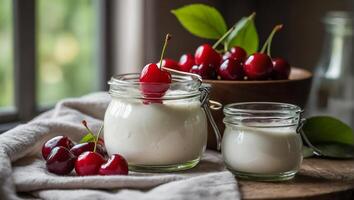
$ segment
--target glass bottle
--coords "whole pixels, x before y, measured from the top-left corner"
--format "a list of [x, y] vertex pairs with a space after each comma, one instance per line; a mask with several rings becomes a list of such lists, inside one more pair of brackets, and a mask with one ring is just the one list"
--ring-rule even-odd
[[352, 17], [350, 13], [339, 11], [330, 11], [325, 17], [323, 21], [326, 33], [322, 54], [321, 56], [314, 74], [314, 80], [308, 110], [310, 115], [328, 115], [336, 117], [340, 119], [353, 127], [354, 123], [353, 110], [354, 112], [354, 94], [353, 83], [352, 48], [353, 44], [352, 37]]

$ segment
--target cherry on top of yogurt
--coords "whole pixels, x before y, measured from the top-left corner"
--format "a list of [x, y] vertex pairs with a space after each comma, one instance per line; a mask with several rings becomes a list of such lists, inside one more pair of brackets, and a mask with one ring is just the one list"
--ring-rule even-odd
[[161, 55], [160, 61], [159, 64], [151, 63], [147, 64], [143, 69], [140, 75], [139, 82], [140, 80], [141, 85], [141, 89], [144, 96], [150, 98], [158, 98], [162, 97], [169, 88], [169, 85], [172, 81], [172, 77], [170, 73], [162, 68], [163, 59], [166, 47], [167, 47], [168, 42], [171, 38], [171, 34], [167, 34], [165, 40]]

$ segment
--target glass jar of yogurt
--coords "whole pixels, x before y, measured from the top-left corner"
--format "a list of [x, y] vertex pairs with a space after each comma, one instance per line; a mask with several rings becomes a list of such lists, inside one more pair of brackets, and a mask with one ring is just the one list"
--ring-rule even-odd
[[[206, 113], [201, 101], [206, 99], [201, 86], [201, 80], [192, 76], [176, 75], [172, 75], [172, 83], [163, 87], [169, 88], [163, 96], [159, 95], [149, 95], [148, 99], [141, 91], [142, 84], [149, 84], [147, 83], [139, 83], [139, 74], [124, 74], [112, 77], [109, 82], [110, 88], [109, 92], [112, 99], [106, 111], [104, 119], [104, 138], [107, 151], [110, 154], [118, 153], [124, 156], [128, 161], [130, 170], [137, 171], [154, 171], [163, 172], [183, 170], [191, 168], [197, 165], [206, 147], [207, 139], [207, 120]], [[148, 86], [149, 87], [162, 87], [157, 84]]]
[[298, 106], [282, 103], [260, 102], [249, 102], [245, 103], [238, 103], [230, 104], [224, 107], [224, 115], [225, 113], [224, 123], [226, 127], [222, 141], [222, 153], [226, 167], [238, 177], [248, 179], [264, 181], [273, 181], [288, 180], [294, 177], [300, 167], [302, 160], [302, 140], [299, 131], [301, 121], [301, 110]]

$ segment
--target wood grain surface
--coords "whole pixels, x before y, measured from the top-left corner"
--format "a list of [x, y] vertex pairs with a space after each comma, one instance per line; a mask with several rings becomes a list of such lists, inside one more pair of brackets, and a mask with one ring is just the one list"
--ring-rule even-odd
[[354, 200], [354, 160], [333, 160], [312, 158], [310, 159], [305, 159], [299, 172], [293, 180], [282, 182], [257, 182], [242, 180], [238, 179], [239, 185], [243, 198], [251, 200], [260, 199], [299, 199], [334, 200], [338, 199], [343, 200]]

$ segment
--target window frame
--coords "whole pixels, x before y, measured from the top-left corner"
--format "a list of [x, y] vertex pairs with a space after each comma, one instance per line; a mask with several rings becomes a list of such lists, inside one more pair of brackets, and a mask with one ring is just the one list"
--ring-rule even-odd
[[[42, 108], [38, 106], [36, 96], [36, 66], [37, 62], [36, 22], [36, 6], [37, 0], [12, 0], [13, 28], [13, 55], [14, 63], [13, 67], [14, 73], [14, 108], [4, 110], [0, 110], [0, 133], [4, 132], [16, 126], [21, 123], [29, 121], [38, 114], [51, 108]], [[95, 8], [97, 11], [96, 21], [99, 27], [96, 40], [98, 61], [98, 74], [99, 90], [107, 90], [107, 82], [112, 74], [114, 63], [114, 54], [115, 50], [113, 46], [114, 33], [113, 32], [114, 28], [113, 25], [115, 4], [114, 0], [99, 0], [95, 2]]]

